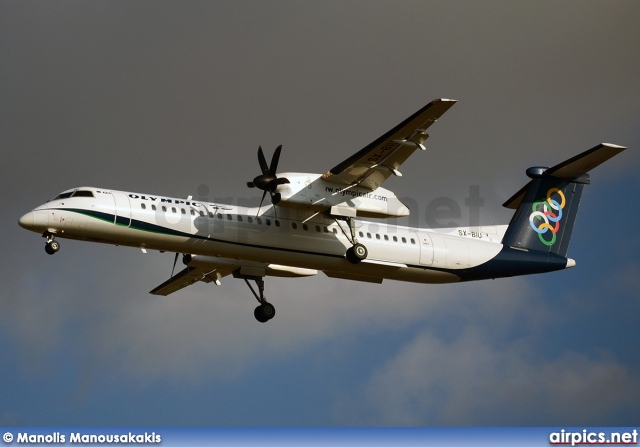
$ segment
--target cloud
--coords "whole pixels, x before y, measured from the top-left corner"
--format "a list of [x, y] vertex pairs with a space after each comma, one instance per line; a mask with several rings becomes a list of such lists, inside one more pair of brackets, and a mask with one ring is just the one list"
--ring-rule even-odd
[[[621, 363], [611, 352], [603, 351], [594, 352], [587, 347], [580, 351], [558, 348], [555, 356], [547, 347], [545, 333], [567, 316], [554, 316], [551, 307], [537, 297], [538, 291], [530, 280], [519, 279], [515, 281], [504, 281], [504, 287], [474, 287], [477, 293], [475, 302], [462, 297], [443, 314], [427, 320], [419, 332], [397, 352], [395, 356], [377, 367], [354, 393], [336, 404], [333, 415], [340, 423], [358, 425], [589, 425], [632, 425], [637, 413], [637, 402], [640, 397], [640, 374], [629, 365]], [[458, 329], [444, 333], [440, 319]], [[584, 324], [591, 324], [594, 315], [583, 315]]]
[[591, 358], [579, 353], [565, 353], [559, 358], [551, 360], [540, 356], [530, 344], [519, 342], [500, 347], [489, 341], [477, 328], [471, 328], [449, 343], [426, 331], [421, 333], [393, 359], [374, 373], [354, 398], [343, 404], [337, 411], [341, 418], [347, 415], [366, 415], [362, 420], [352, 418], [351, 423], [373, 425], [594, 425], [617, 418], [619, 424], [632, 424], [632, 417], [624, 418], [624, 410], [632, 410], [640, 395], [640, 377], [615, 360], [604, 357]]

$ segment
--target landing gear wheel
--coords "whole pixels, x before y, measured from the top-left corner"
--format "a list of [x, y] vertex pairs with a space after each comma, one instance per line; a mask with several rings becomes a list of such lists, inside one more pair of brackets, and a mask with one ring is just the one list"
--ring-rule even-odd
[[271, 319], [275, 316], [275, 309], [273, 305], [267, 302], [266, 302], [256, 307], [254, 311], [254, 315], [257, 321], [264, 323]]
[[354, 264], [357, 264], [363, 260], [367, 258], [368, 252], [367, 248], [362, 244], [358, 243], [346, 250], [346, 256], [349, 261]]
[[45, 249], [46, 253], [52, 255], [56, 253], [60, 249], [60, 245], [57, 241], [53, 240], [52, 240], [45, 245]]

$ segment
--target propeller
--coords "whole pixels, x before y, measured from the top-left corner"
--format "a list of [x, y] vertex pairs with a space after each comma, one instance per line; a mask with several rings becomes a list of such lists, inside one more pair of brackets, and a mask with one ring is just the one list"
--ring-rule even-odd
[[282, 145], [279, 145], [276, 149], [272, 157], [270, 165], [267, 164], [261, 145], [258, 150], [258, 160], [263, 174], [256, 176], [252, 182], [247, 182], [247, 186], [250, 188], [257, 188], [264, 191], [259, 207], [261, 207], [268, 191], [270, 195], [272, 204], [275, 205], [282, 199], [280, 193], [275, 193], [277, 186], [290, 183], [288, 179], [283, 177], [279, 178], [276, 175], [277, 168], [279, 161]]

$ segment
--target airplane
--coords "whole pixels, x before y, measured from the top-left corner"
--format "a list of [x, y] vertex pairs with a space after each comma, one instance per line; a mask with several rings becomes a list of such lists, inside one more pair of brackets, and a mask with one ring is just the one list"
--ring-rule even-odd
[[[584, 186], [590, 183], [589, 171], [627, 148], [605, 142], [552, 167], [531, 167], [525, 171], [530, 181], [502, 205], [515, 211], [509, 225], [441, 229], [415, 228], [368, 221], [361, 218], [395, 218], [409, 216], [410, 210], [393, 192], [380, 186], [391, 176], [401, 177], [400, 166], [417, 150], [426, 151], [427, 129], [457, 102], [451, 99], [436, 99], [324, 174], [277, 172], [282, 146], [277, 147], [269, 164], [261, 147], [257, 150], [261, 173], [246, 185], [263, 191], [258, 208], [225, 205], [186, 198], [178, 198], [92, 187], [80, 187], [67, 190], [22, 216], [18, 223], [24, 228], [41, 234], [46, 239], [45, 252], [53, 255], [61, 249], [57, 237], [124, 246], [175, 253], [170, 278], [152, 290], [150, 294], [166, 296], [198, 282], [221, 284], [220, 280], [228, 275], [245, 280], [258, 303], [253, 316], [263, 324], [275, 316], [275, 307], [264, 297], [265, 276], [288, 277], [308, 277], [321, 271], [328, 277], [379, 284], [385, 279], [423, 283], [450, 283], [542, 273], [575, 267], [575, 260], [566, 256]], [[186, 268], [174, 275], [179, 254]], [[268, 193], [272, 204], [262, 206]]]

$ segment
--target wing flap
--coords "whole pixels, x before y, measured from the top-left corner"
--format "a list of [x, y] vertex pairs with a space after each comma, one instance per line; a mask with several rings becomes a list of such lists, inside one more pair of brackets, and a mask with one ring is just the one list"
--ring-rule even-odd
[[219, 279], [232, 273], [233, 269], [212, 269], [197, 267], [187, 267], [157, 287], [153, 289], [150, 293], [155, 295], [166, 296], [191, 285], [199, 281], [202, 281], [206, 283], [217, 282]]
[[383, 278], [377, 277], [357, 275], [345, 273], [328, 271], [323, 271], [327, 277], [350, 280], [365, 282], [381, 284], [383, 282]]

